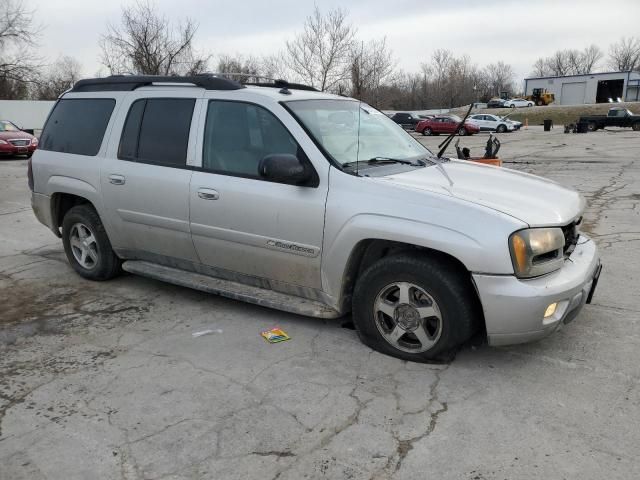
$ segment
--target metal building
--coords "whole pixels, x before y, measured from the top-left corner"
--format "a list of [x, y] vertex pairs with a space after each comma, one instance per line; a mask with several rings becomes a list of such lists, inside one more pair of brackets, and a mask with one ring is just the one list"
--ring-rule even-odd
[[555, 95], [555, 103], [565, 105], [604, 103], [612, 101], [640, 101], [640, 72], [629, 71], [627, 72], [615, 72], [595, 73], [583, 75], [575, 75], [556, 77], [541, 77], [525, 79], [525, 95], [531, 95], [534, 88], [544, 88]]

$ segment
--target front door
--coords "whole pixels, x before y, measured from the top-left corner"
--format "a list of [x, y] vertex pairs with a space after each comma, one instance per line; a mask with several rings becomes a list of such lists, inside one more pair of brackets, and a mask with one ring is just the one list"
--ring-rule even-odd
[[112, 142], [101, 169], [101, 185], [114, 249], [128, 251], [128, 256], [147, 257], [163, 262], [170, 257], [192, 261], [197, 261], [189, 229], [189, 188], [192, 171], [187, 165], [188, 147], [192, 120], [196, 98], [179, 98], [137, 97], [132, 99], [128, 112], [114, 128], [119, 141]]
[[302, 287], [321, 288], [320, 270], [327, 185], [326, 178], [317, 177], [314, 186], [298, 186], [266, 181], [259, 176], [258, 165], [261, 159], [270, 154], [294, 154], [308, 162], [302, 149], [280, 119], [272, 112], [261, 106], [240, 101], [210, 100], [206, 107], [202, 154], [202, 169], [193, 173], [190, 195], [192, 239], [199, 257], [205, 265], [229, 272], [268, 279]]

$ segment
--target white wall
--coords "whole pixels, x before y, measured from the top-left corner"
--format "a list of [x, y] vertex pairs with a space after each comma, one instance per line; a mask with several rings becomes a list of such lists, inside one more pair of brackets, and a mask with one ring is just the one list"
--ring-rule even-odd
[[56, 101], [6, 100], [0, 100], [0, 120], [9, 120], [21, 128], [26, 129], [41, 130], [51, 109]]

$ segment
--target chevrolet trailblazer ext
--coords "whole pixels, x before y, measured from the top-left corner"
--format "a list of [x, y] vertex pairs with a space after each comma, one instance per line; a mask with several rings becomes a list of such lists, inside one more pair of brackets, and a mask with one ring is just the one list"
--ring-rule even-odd
[[578, 193], [554, 182], [524, 173], [457, 160], [439, 159], [382, 113], [361, 102], [281, 81], [243, 85], [214, 75], [187, 77], [118, 76], [80, 81], [58, 100], [48, 119], [28, 173], [36, 217], [62, 239], [69, 262], [79, 275], [92, 280], [107, 280], [126, 271], [278, 309], [316, 317], [339, 317], [351, 311], [361, 341], [381, 352], [414, 362], [439, 359], [478, 331], [485, 332], [490, 345], [503, 345], [540, 339], [574, 318], [592, 296], [601, 266], [594, 242], [578, 231], [585, 202]]

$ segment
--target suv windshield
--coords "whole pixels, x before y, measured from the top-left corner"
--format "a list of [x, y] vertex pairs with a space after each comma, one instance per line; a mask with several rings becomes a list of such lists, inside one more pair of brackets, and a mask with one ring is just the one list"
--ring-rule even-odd
[[353, 100], [299, 100], [286, 102], [287, 106], [313, 137], [336, 162], [342, 165], [374, 159], [414, 160], [434, 155], [397, 124], [382, 113], [366, 104]]

